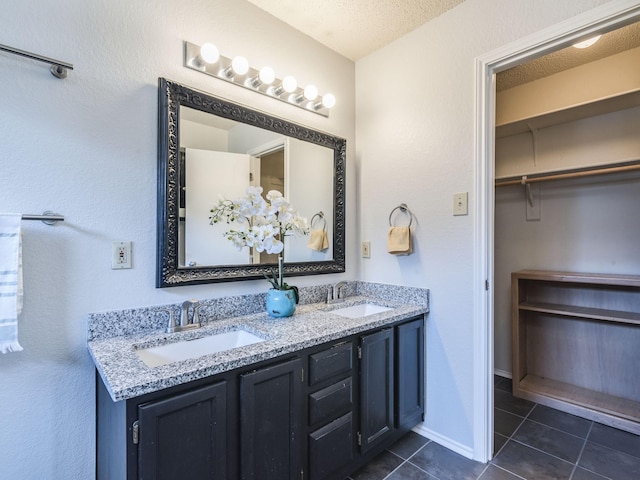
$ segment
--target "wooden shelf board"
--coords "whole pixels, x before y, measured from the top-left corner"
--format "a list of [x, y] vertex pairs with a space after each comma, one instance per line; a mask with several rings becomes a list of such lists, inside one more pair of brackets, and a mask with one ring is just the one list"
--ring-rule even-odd
[[577, 105], [553, 111], [543, 112], [534, 116], [496, 125], [496, 138], [500, 138], [519, 134], [531, 131], [531, 128], [540, 129], [573, 121], [635, 107], [640, 105], [640, 90], [634, 90], [609, 97], [602, 98], [595, 101]]
[[604, 274], [586, 273], [566, 272], [539, 270], [522, 270], [517, 272], [512, 272], [512, 279], [535, 280], [541, 280], [547, 282], [560, 282], [595, 284], [596, 286], [605, 285], [624, 286], [640, 288], [640, 276], [632, 275]]
[[524, 302], [519, 305], [520, 310], [537, 312], [558, 315], [613, 322], [640, 325], [640, 312], [635, 312], [621, 311], [586, 307], [546, 303], [530, 302]]
[[527, 397], [531, 400], [543, 403], [543, 396], [557, 402], [551, 402], [552, 406], [558, 407], [563, 404], [579, 407], [578, 409], [566, 409], [571, 413], [578, 413], [593, 412], [588, 417], [599, 422], [632, 430], [640, 434], [640, 402], [610, 395], [605, 393], [595, 391], [558, 381], [529, 374], [524, 377], [514, 389], [514, 395]]

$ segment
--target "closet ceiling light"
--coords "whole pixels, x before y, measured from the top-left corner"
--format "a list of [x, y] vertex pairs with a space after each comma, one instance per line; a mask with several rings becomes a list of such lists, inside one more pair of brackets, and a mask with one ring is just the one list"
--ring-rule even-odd
[[573, 47], [580, 49], [588, 48], [594, 44], [600, 39], [601, 35], [598, 35], [583, 41], [573, 44]]
[[319, 95], [318, 88], [314, 85], [300, 87], [295, 77], [288, 75], [281, 80], [277, 78], [273, 69], [267, 66], [257, 69], [251, 67], [245, 57], [237, 56], [233, 58], [222, 56], [215, 45], [207, 42], [201, 46], [185, 41], [184, 46], [184, 66], [219, 79], [224, 80], [254, 91], [327, 117], [329, 116], [329, 111], [336, 103], [335, 96], [331, 94]]

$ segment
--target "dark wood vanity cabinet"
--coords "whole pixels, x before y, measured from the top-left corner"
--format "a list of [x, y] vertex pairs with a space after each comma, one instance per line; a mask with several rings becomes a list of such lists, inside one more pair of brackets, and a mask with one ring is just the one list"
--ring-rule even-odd
[[363, 453], [385, 439], [385, 435], [394, 429], [394, 328], [387, 328], [380, 331], [370, 334], [361, 337], [359, 349], [360, 365], [360, 420], [361, 428], [358, 434], [358, 442]]
[[240, 375], [240, 433], [239, 452], [240, 476], [241, 480], [294, 479], [301, 478], [302, 467], [300, 449], [302, 438], [302, 429], [301, 414], [302, 408], [301, 395], [303, 363], [299, 357], [291, 360], [262, 368]]
[[120, 402], [112, 402], [101, 379], [97, 377], [97, 478], [112, 480], [125, 479], [299, 480], [341, 480], [386, 448], [422, 420], [424, 412], [424, 318], [420, 316], [247, 367]]
[[219, 453], [227, 451], [226, 382], [222, 381], [170, 397], [138, 405], [138, 422], [134, 427], [138, 436], [138, 452], [139, 478], [165, 480], [191, 478], [201, 478], [222, 479], [227, 478], [226, 456]]

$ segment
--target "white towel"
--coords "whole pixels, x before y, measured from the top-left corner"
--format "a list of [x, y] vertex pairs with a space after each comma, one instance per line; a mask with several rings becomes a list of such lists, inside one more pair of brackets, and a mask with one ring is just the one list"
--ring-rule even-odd
[[14, 352], [23, 350], [18, 341], [18, 316], [22, 307], [22, 272], [21, 249], [21, 214], [2, 214], [0, 218], [0, 353]]

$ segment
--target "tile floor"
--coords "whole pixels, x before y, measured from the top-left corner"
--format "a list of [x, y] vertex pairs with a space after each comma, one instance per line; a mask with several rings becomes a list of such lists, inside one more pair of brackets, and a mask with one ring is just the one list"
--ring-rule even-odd
[[352, 480], [553, 480], [559, 479], [576, 480], [640, 480], [640, 436], [621, 431], [512, 396], [510, 379], [495, 377], [495, 396], [494, 443], [496, 454], [491, 462], [484, 464], [470, 460], [412, 432], [347, 479]]

